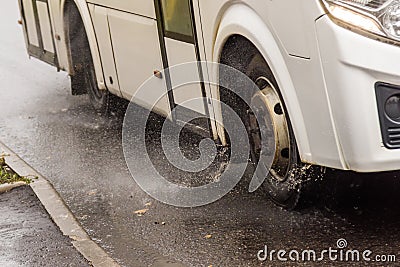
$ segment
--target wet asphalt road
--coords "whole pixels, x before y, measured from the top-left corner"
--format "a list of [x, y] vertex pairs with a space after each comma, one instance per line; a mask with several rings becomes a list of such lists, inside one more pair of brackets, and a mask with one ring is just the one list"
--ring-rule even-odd
[[[338, 238], [345, 238], [352, 249], [370, 249], [376, 254], [396, 254], [400, 261], [400, 223], [399, 194], [400, 184], [397, 178], [400, 173], [357, 175], [344, 172], [330, 172], [330, 178], [318, 190], [319, 196], [313, 205], [298, 212], [289, 212], [276, 207], [259, 191], [251, 194], [246, 192], [246, 184], [239, 186], [224, 198], [208, 206], [189, 209], [171, 207], [153, 200], [137, 186], [127, 170], [121, 147], [121, 135], [123, 112], [117, 112], [108, 118], [101, 118], [92, 110], [86, 96], [70, 96], [69, 79], [66, 73], [57, 73], [54, 68], [35, 60], [28, 60], [20, 27], [16, 23], [19, 17], [15, 0], [5, 0], [0, 11], [0, 139], [31, 165], [51, 181], [90, 236], [123, 266], [145, 266], [153, 264], [180, 263], [190, 266], [288, 266], [278, 261], [261, 263], [257, 258], [256, 253], [266, 245], [271, 249], [313, 249], [318, 251], [336, 246]], [[169, 173], [169, 167], [160, 156], [152, 161], [161, 169]], [[147, 203], [151, 203], [149, 210], [143, 217], [135, 216], [134, 211], [145, 208]], [[157, 155], [157, 141], [150, 136], [149, 150]], [[195, 138], [188, 135], [183, 146], [190, 147]], [[154, 116], [153, 126], [156, 132], [160, 124]], [[357, 266], [360, 263], [339, 263], [334, 265]], [[376, 266], [395, 266], [399, 264], [380, 263]], [[321, 265], [308, 262], [299, 265]], [[327, 262], [327, 266], [333, 266], [334, 262]]]
[[21, 266], [22, 267], [39, 266], [48, 267], [61, 266], [79, 267], [90, 266], [89, 262], [74, 248], [69, 237], [64, 236], [51, 219], [31, 188], [28, 186], [23, 186], [6, 193], [0, 194], [0, 266], [7, 267]]

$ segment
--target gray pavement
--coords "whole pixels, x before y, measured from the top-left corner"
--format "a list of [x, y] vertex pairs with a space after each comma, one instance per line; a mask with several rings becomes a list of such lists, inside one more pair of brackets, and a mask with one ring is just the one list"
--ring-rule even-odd
[[[398, 207], [400, 186], [397, 173], [359, 175], [337, 171], [330, 174], [331, 178], [317, 192], [319, 197], [314, 205], [299, 212], [284, 211], [271, 203], [260, 190], [251, 194], [246, 191], [246, 183], [240, 185], [222, 199], [208, 206], [186, 209], [167, 206], [152, 199], [139, 188], [128, 172], [121, 147], [122, 111], [108, 118], [100, 118], [91, 108], [86, 96], [71, 96], [67, 73], [57, 73], [54, 68], [37, 61], [27, 59], [21, 29], [16, 23], [18, 18], [17, 3], [13, 0], [5, 0], [0, 11], [0, 139], [32, 166], [50, 180], [89, 235], [123, 266], [145, 266], [183, 263], [188, 266], [287, 266], [288, 263], [257, 261], [257, 252], [267, 245], [272, 249], [312, 249], [319, 250], [336, 246], [337, 239], [346, 238], [350, 248], [363, 250], [370, 249], [375, 253], [400, 255], [399, 247], [400, 213]], [[153, 132], [148, 139], [149, 150], [154, 157], [153, 161], [159, 169], [183, 179], [191, 180], [191, 176], [179, 174], [165, 162], [159, 150], [157, 135], [160, 125], [159, 119], [155, 116], [152, 124]], [[197, 139], [188, 133], [183, 143], [188, 151]], [[150, 202], [149, 211], [143, 216], [138, 216], [133, 212], [143, 208]], [[334, 263], [340, 266], [359, 266], [360, 263]], [[297, 265], [322, 265], [308, 262]], [[374, 263], [378, 266], [399, 265]], [[335, 265], [330, 261], [327, 266]]]
[[53, 222], [32, 190], [29, 186], [23, 186], [0, 195], [0, 266], [7, 267], [28, 266], [46, 266], [50, 267], [57, 266], [64, 266], [79, 267], [90, 266], [89, 262], [74, 248], [69, 238], [63, 235], [57, 226]]

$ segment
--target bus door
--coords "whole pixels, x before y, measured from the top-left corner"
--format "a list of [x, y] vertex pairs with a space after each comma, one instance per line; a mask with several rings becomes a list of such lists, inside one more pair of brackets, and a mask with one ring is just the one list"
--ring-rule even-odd
[[24, 27], [24, 31], [27, 48], [29, 55], [35, 57], [52, 65], [57, 66], [58, 64], [55, 47], [49, 10], [49, 4], [48, 0], [20, 0], [19, 2], [23, 27]]
[[[201, 60], [199, 50], [198, 41], [198, 37], [196, 33], [196, 25], [192, 0], [155, 0], [160, 40], [161, 51], [163, 60], [164, 68], [172, 67], [176, 65], [191, 62], [198, 62]], [[173, 119], [179, 123], [181, 121], [186, 122], [191, 118], [202, 116], [209, 118], [208, 106], [205, 100], [205, 90], [204, 83], [198, 82], [203, 80], [202, 68], [196, 63], [187, 65], [184, 72], [171, 70], [166, 72], [166, 79], [171, 109], [176, 108], [176, 112], [173, 112]], [[198, 119], [190, 122], [203, 129], [209, 134], [209, 119]], [[181, 77], [184, 75], [189, 75], [198, 83], [195, 83], [179, 86], [187, 77]], [[202, 101], [198, 101], [189, 103], [184, 102], [195, 98], [202, 98]]]

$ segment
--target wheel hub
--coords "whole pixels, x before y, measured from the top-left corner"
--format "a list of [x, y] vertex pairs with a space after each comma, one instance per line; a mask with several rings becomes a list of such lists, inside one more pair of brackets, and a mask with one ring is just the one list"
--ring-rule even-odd
[[280, 183], [286, 179], [289, 170], [291, 149], [290, 148], [290, 142], [286, 117], [279, 97], [272, 83], [266, 77], [261, 77], [256, 80], [257, 85], [261, 90], [254, 94], [251, 100], [251, 112], [249, 112], [249, 128], [251, 144], [253, 151], [253, 156], [257, 163], [262, 163], [263, 155], [268, 155], [268, 151], [275, 151], [273, 162], [270, 171], [271, 176]]

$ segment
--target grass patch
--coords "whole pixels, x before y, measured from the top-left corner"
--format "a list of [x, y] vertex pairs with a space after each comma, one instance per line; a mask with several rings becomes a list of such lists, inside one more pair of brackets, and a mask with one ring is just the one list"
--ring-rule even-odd
[[[26, 183], [29, 184], [33, 182], [33, 181], [34, 180], [28, 177], [24, 177], [20, 176], [17, 174], [11, 169], [6, 165], [4, 157], [0, 157], [0, 184], [3, 184], [10, 183], [10, 184], [21, 181]], [[37, 177], [33, 178], [36, 179], [37, 179]]]

